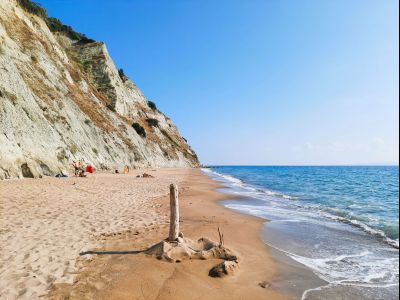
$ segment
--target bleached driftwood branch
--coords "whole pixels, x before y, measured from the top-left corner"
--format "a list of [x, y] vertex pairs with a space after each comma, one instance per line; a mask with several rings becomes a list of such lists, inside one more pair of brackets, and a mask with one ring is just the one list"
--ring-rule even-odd
[[222, 247], [224, 246], [224, 236], [222, 232], [221, 233], [219, 226], [218, 229], [219, 239], [220, 243], [219, 241], [219, 246]]
[[170, 224], [169, 237], [169, 241], [175, 241], [178, 239], [179, 233], [179, 205], [178, 192], [178, 188], [176, 185], [172, 184], [170, 186]]

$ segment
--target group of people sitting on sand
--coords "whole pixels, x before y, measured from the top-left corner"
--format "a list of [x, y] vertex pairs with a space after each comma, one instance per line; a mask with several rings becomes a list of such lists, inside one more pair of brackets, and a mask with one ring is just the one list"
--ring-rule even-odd
[[94, 170], [92, 166], [86, 164], [81, 160], [77, 161], [73, 161], [72, 167], [73, 165], [74, 169], [74, 176], [77, 177], [87, 177], [86, 172], [91, 173], [93, 173]]
[[[74, 168], [74, 176], [77, 177], [87, 177], [86, 173], [92, 173], [94, 172], [94, 168], [90, 165], [85, 164], [82, 160], [77, 160], [79, 161], [73, 161], [72, 165]], [[115, 171], [116, 174], [128, 174], [130, 170], [129, 166], [125, 165], [122, 171], [120, 172], [117, 168]], [[153, 178], [155, 177], [147, 173], [143, 173], [143, 174], [138, 175], [135, 177], [140, 178]]]

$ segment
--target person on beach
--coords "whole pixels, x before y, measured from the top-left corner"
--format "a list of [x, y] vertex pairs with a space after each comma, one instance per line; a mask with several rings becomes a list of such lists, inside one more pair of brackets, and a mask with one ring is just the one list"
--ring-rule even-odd
[[86, 177], [85, 172], [85, 167], [82, 161], [80, 159], [78, 162], [74, 161], [73, 164], [75, 177]]
[[125, 165], [123, 171], [124, 174], [128, 174], [129, 172], [129, 166]]
[[78, 176], [81, 177], [86, 177], [86, 173], [85, 175], [86, 169], [86, 164], [84, 163], [80, 160], [79, 163], [79, 169]]
[[77, 161], [73, 161], [72, 165], [74, 168], [74, 176], [76, 177], [78, 176], [79, 166], [79, 165]]

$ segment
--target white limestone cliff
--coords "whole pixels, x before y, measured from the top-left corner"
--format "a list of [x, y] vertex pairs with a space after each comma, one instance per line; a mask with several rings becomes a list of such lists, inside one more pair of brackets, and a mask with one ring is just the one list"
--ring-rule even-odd
[[[199, 162], [196, 155], [170, 119], [149, 104], [147, 100], [133, 82], [119, 74], [104, 44], [99, 42], [75, 44], [68, 38], [60, 33], [52, 33], [43, 19], [22, 9], [15, 0], [0, 0], [0, 179], [22, 177], [39, 177], [45, 175], [51, 176], [66, 170], [73, 160], [81, 159], [100, 169], [112, 169], [127, 165], [134, 167], [173, 167], [198, 166]], [[139, 135], [131, 125], [136, 122], [145, 129], [146, 136]]]

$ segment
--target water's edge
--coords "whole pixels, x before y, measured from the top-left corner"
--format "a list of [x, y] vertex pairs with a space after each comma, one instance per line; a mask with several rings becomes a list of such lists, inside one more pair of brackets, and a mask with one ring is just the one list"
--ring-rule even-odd
[[[249, 196], [242, 196], [237, 197], [237, 193], [232, 193], [232, 186], [225, 182], [220, 180], [208, 172], [202, 172], [207, 176], [223, 185], [218, 191], [230, 195], [236, 194], [235, 200], [225, 200], [220, 202], [221, 205], [242, 214], [256, 216], [266, 220], [261, 230], [260, 235], [261, 240], [269, 247], [271, 256], [277, 263], [279, 275], [273, 283], [274, 288], [281, 292], [295, 297], [299, 299], [344, 299], [343, 296], [347, 299], [367, 299], [396, 299], [398, 295], [396, 291], [398, 284], [394, 284], [382, 287], [387, 289], [381, 293], [378, 288], [382, 288], [381, 286], [370, 284], [363, 286], [355, 283], [351, 280], [333, 281], [328, 278], [324, 278], [323, 273], [317, 271], [309, 266], [302, 256], [297, 256], [278, 247], [279, 242], [287, 243], [290, 239], [290, 234], [293, 234], [293, 225], [291, 229], [285, 224], [279, 224], [279, 221], [268, 222], [268, 217], [262, 216], [251, 211], [252, 210], [241, 209], [248, 203], [256, 206], [256, 202], [260, 200]], [[339, 259], [345, 264], [350, 264], [348, 267], [352, 268], [351, 263], [352, 255], [347, 256]], [[330, 259], [325, 261], [330, 264]], [[332, 262], [339, 258], [333, 258]]]
[[[268, 240], [263, 231], [265, 226], [267, 226], [270, 220], [257, 216], [259, 218], [265, 220], [265, 221], [259, 231], [259, 238], [268, 248], [268, 253], [276, 264], [277, 270], [277, 274], [271, 282], [272, 288], [280, 293], [296, 299], [302, 299], [304, 294], [309, 290], [317, 289], [321, 287], [325, 286], [329, 283], [321, 279], [314, 273], [312, 269], [296, 261], [282, 251], [269, 244], [267, 240]], [[230, 187], [222, 184], [222, 188], [218, 188], [215, 190], [228, 196], [228, 198], [224, 200], [218, 201], [219, 205], [226, 209], [232, 210], [240, 214], [254, 216], [254, 215], [230, 208], [226, 206], [226, 203], [237, 202], [243, 202], [250, 199], [243, 197], [234, 197], [224, 189]], [[204, 175], [221, 185], [221, 182], [210, 176], [205, 172], [203, 172]]]

